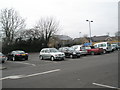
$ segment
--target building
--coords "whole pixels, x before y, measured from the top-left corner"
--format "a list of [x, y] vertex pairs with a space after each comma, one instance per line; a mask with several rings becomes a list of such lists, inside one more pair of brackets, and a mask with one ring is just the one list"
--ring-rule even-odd
[[54, 36], [50, 38], [49, 45], [47, 46], [51, 47], [55, 47], [58, 48], [62, 46], [67, 46], [71, 45], [72, 41], [72, 38], [66, 35], [54, 35]]
[[106, 35], [102, 36], [94, 36], [90, 39], [92, 39], [92, 42], [103, 42], [108, 41], [112, 41], [112, 38], [110, 36]]
[[80, 37], [82, 38], [75, 38], [73, 41], [74, 44], [81, 44], [88, 43], [89, 42], [89, 38], [85, 37]]

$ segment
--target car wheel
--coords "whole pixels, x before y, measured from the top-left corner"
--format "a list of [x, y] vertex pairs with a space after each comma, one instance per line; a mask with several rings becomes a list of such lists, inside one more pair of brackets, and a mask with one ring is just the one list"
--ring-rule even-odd
[[54, 61], [54, 57], [52, 55], [51, 60], [52, 61]]
[[12, 60], [15, 61], [15, 57], [13, 57]]
[[25, 60], [28, 60], [28, 58], [25, 58]]
[[105, 55], [106, 51], [106, 50], [104, 50], [103, 52]]
[[65, 57], [63, 57], [62, 60], [65, 60]]
[[2, 63], [5, 63], [5, 61], [2, 61]]
[[43, 60], [43, 57], [41, 56], [38, 57], [40, 58], [38, 59]]
[[95, 55], [95, 52], [91, 52], [91, 55]]
[[70, 55], [70, 58], [73, 58], [73, 55]]
[[8, 56], [7, 59], [8, 60], [10, 60]]

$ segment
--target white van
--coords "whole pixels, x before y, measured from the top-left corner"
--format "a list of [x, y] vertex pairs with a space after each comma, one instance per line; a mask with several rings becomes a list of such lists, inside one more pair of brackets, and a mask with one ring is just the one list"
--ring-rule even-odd
[[104, 50], [103, 54], [104, 53], [113, 51], [112, 50], [112, 48], [110, 43], [106, 42], [102, 42], [94, 44], [94, 47], [99, 48], [103, 48]]

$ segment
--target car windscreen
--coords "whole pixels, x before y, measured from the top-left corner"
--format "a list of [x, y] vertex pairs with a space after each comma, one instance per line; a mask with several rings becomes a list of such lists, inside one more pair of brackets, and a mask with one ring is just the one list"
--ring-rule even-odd
[[117, 45], [116, 44], [112, 44], [113, 47], [117, 47]]
[[50, 52], [60, 52], [56, 49], [50, 49]]
[[112, 45], [108, 43], [107, 46], [111, 46]]
[[81, 50], [86, 50], [86, 48], [84, 47], [80, 47]]
[[69, 51], [75, 51], [75, 49], [73, 48], [68, 48]]
[[22, 51], [16, 51], [15, 54], [24, 54], [26, 52]]
[[91, 47], [85, 47], [85, 49], [91, 49]]
[[79, 47], [77, 46], [72, 46], [72, 48], [77, 49]]

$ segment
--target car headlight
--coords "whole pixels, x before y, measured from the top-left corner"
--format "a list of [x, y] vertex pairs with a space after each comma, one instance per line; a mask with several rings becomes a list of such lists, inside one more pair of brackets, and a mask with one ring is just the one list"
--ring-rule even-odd
[[58, 57], [60, 55], [56, 54], [55, 57]]

